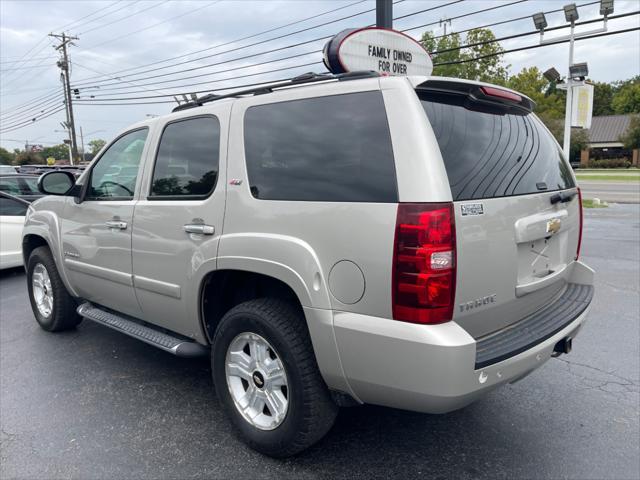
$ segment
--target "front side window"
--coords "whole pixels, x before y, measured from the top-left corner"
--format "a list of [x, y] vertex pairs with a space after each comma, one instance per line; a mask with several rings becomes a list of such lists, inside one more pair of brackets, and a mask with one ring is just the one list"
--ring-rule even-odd
[[149, 130], [145, 128], [125, 134], [113, 143], [101, 157], [91, 172], [91, 178], [87, 196], [87, 200], [108, 199], [126, 200], [133, 198], [140, 163], [147, 135]]
[[28, 206], [28, 205], [17, 200], [0, 196], [0, 216], [25, 216]]
[[199, 198], [208, 196], [214, 189], [217, 181], [219, 162], [220, 134], [220, 124], [216, 117], [208, 116], [184, 120], [168, 124], [163, 132], [158, 149], [151, 187], [150, 199], [159, 199], [168, 197]]
[[4, 178], [0, 179], [0, 191], [2, 191], [14, 195], [20, 195], [21, 193], [20, 185], [17, 177], [9, 178]]
[[257, 199], [278, 200], [357, 202], [375, 202], [388, 203], [397, 201], [397, 187], [394, 161], [388, 124], [381, 92], [375, 91], [322, 97], [255, 106], [248, 109], [245, 116], [245, 153], [251, 194]]

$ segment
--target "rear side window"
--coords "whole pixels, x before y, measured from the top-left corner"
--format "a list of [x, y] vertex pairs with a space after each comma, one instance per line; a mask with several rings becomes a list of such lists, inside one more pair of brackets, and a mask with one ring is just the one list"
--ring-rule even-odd
[[187, 198], [208, 196], [214, 189], [217, 181], [219, 162], [220, 134], [220, 126], [218, 118], [211, 116], [183, 120], [168, 124], [164, 130], [159, 145], [152, 182], [150, 198], [175, 197], [183, 197]]
[[531, 113], [502, 113], [498, 110], [485, 111], [480, 108], [471, 110], [466, 106], [463, 95], [439, 95], [420, 92], [419, 96], [437, 139], [445, 164], [454, 200], [480, 199], [537, 193], [575, 187], [569, 167], [555, 141], [537, 117]]
[[273, 200], [326, 201], [345, 202], [397, 202], [397, 190], [394, 161], [388, 125], [381, 92], [365, 92], [291, 101], [252, 107], [245, 114], [245, 147], [248, 176], [252, 194], [255, 198]]

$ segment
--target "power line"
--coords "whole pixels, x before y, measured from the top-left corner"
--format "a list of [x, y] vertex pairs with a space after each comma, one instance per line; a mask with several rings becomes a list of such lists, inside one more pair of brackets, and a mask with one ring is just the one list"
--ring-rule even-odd
[[31, 119], [22, 121], [8, 126], [4, 126], [0, 129], [0, 133], [6, 133], [10, 131], [16, 130], [20, 128], [23, 128], [28, 125], [35, 123], [51, 116], [64, 110], [65, 110], [65, 106], [57, 109], [44, 112], [41, 116], [37, 116]]
[[[236, 76], [229, 79], [222, 79], [204, 82], [200, 82], [190, 85], [180, 85], [180, 87], [189, 86], [202, 85], [207, 84], [207, 85], [234, 80], [273, 73], [316, 65], [323, 65], [323, 61], [314, 61], [308, 63], [285, 67], [259, 72]], [[212, 90], [210, 89], [199, 91], [185, 91], [177, 93], [140, 97], [134, 97], [138, 99], [161, 98], [188, 95], [193, 93], [197, 94], [210, 92]], [[86, 99], [83, 101], [93, 101], [97, 102], [117, 100], [126, 100], [126, 98], [94, 98], [90, 99]], [[128, 95], [130, 94], [143, 93], [138, 91], [136, 92], [122, 92], [122, 94]]]
[[[311, 51], [280, 58], [242, 66], [238, 67], [233, 67], [228, 69], [222, 70], [184, 77], [167, 80], [138, 84], [136, 85], [142, 87], [148, 85], [156, 85], [168, 83], [179, 82], [195, 78], [206, 77], [213, 75], [246, 69], [292, 59], [318, 53], [322, 50], [314, 50]], [[106, 92], [121, 90], [131, 88], [127, 86], [122, 86], [105, 89], [100, 88], [95, 96], [101, 96]], [[209, 83], [215, 83], [215, 81], [212, 82], [209, 81], [205, 82], [199, 82], [181, 86], [190, 86]], [[75, 64], [82, 67], [82, 66], [76, 63]], [[81, 87], [80, 90], [84, 90]]]
[[165, 23], [174, 21], [178, 19], [209, 7], [221, 2], [222, 0], [216, 0], [197, 8], [189, 10], [190, 11], [184, 13], [154, 24], [119, 36], [91, 46], [85, 48], [85, 50], [94, 49], [100, 46], [117, 41], [142, 32], [156, 27]]
[[[430, 54], [434, 55], [474, 47], [523, 37], [540, 33], [539, 29], [531, 31], [506, 36], [489, 40], [465, 44], [455, 47], [429, 52]], [[632, 12], [628, 12], [621, 14], [608, 17], [608, 20], [613, 20], [639, 14], [640, 10]], [[579, 26], [603, 21], [599, 18], [593, 19], [575, 23], [575, 26]], [[567, 25], [561, 25], [543, 29], [545, 33], [547, 32], [564, 29], [568, 27]]]
[[[496, 6], [491, 7], [476, 11], [471, 12], [448, 18], [448, 20], [454, 20], [486, 12], [508, 7], [510, 6], [528, 1], [529, 0], [518, 0], [508, 3], [503, 3]], [[438, 21], [433, 22], [408, 28], [401, 31], [406, 32], [413, 30], [430, 26], [436, 25], [440, 22]]]
[[[305, 21], [339, 11], [364, 2], [365, 0], [358, 0], [358, 1], [311, 16], [301, 19], [276, 27], [216, 45], [177, 56], [153, 62], [136, 67], [132, 67], [114, 72], [111, 75], [142, 68], [183, 58], [224, 46], [232, 44], [268, 33], [279, 30], [283, 28], [305, 22]], [[376, 9], [370, 9], [352, 16], [355, 16], [374, 11]], [[78, 80], [82, 82], [93, 79], [100, 77], [89, 77]], [[341, 19], [334, 20], [334, 22], [353, 17], [349, 16]], [[145, 72], [137, 72], [140, 73], [147, 73]]]
[[30, 107], [15, 112], [10, 114], [5, 114], [5, 116], [0, 119], [1, 122], [5, 122], [11, 119], [16, 117], [20, 117], [26, 115], [30, 116], [33, 114], [37, 113], [58, 102], [63, 103], [60, 93], [53, 98], [50, 98]]
[[[569, 42], [569, 39], [563, 39], [565, 40], [549, 41], [543, 44], [539, 44], [511, 49], [495, 53], [480, 56], [472, 58], [447, 62], [435, 63], [433, 67], [443, 65], [452, 65], [466, 63], [492, 57], [509, 53], [527, 50], [565, 43]], [[640, 26], [626, 29], [591, 35], [583, 37], [575, 38], [574, 41], [578, 41], [597, 38], [606, 36], [626, 33], [634, 31], [640, 30]]]
[[59, 27], [58, 27], [53, 30], [60, 31], [68, 28], [73, 25], [73, 28], [77, 28], [81, 25], [85, 25], [89, 23], [92, 23], [97, 20], [104, 17], [116, 12], [131, 5], [133, 3], [130, 3], [121, 8], [97, 18], [91, 20], [77, 25], [73, 24], [78, 23], [87, 18], [110, 8], [115, 5], [121, 2], [123, 0], [117, 0], [112, 3], [89, 14], [79, 18], [69, 23]]
[[[260, 41], [246, 45], [233, 48], [225, 51], [203, 56], [166, 66], [149, 69], [130, 74], [118, 76], [118, 78], [130, 77], [165, 69], [179, 66], [205, 59], [238, 51], [247, 48], [264, 44], [265, 43], [284, 38], [328, 25], [374, 11], [376, 8], [363, 11], [343, 17], [298, 30]], [[306, 44], [321, 40], [326, 40], [334, 35], [328, 35], [309, 41], [299, 43], [278, 49], [271, 50], [271, 52]], [[212, 65], [206, 65], [200, 67], [196, 67], [189, 69], [176, 72], [171, 72], [151, 77], [145, 77], [133, 80], [138, 80], [150, 78], [156, 78], [201, 68], [205, 68]], [[237, 40], [204, 49], [208, 50], [237, 42]], [[76, 87], [81, 86], [85, 83], [81, 78], [80, 83], [75, 84]], [[105, 85], [111, 85], [103, 81], [96, 82]], [[189, 54], [180, 56], [182, 57], [189, 56], [196, 52], [192, 52]], [[393, 3], [399, 3], [405, 0], [398, 0]], [[122, 72], [113, 72], [112, 75]], [[213, 65], [218, 65], [218, 62]], [[263, 52], [262, 54], [270, 52]]]
[[163, 0], [159, 3], [135, 12], [131, 13], [126, 16], [110, 22], [106, 23], [100, 25], [84, 31], [78, 35], [84, 35], [90, 32], [97, 30], [102, 29], [119, 22], [130, 18], [141, 13], [160, 6], [170, 1], [171, 0]]
[[[554, 42], [550, 42], [542, 45], [538, 44], [530, 46], [507, 50], [505, 51], [464, 60], [438, 63], [433, 66], [446, 65], [465, 63], [491, 57], [523, 50], [540, 48], [555, 44], [565, 43], [569, 40], [561, 40]], [[144, 96], [142, 97], [114, 98], [108, 99], [88, 101], [84, 99], [83, 104], [99, 104], [99, 102], [138, 100], [146, 100], [154, 98], [165, 98], [161, 96]], [[640, 30], [640, 26], [636, 28], [633, 28], [620, 30], [603, 34], [593, 35], [580, 38], [580, 40], [584, 40], [598, 37], [625, 33], [636, 30]], [[252, 84], [215, 89], [215, 91], [231, 90], [232, 89], [244, 87], [249, 87], [255, 85], [260, 85], [263, 83], [258, 83], [256, 84]], [[195, 93], [203, 93], [212, 91], [210, 90], [206, 90], [199, 92], [186, 92], [184, 94]], [[182, 93], [175, 93], [171, 96], [177, 96], [184, 95]], [[230, 81], [235, 80], [237, 77], [232, 78], [226, 80]], [[277, 81], [273, 80], [265, 83], [271, 83]], [[285, 81], [284, 80], [276, 80], [278, 81]]]
[[[322, 50], [316, 50], [286, 57], [248, 65], [240, 67], [236, 67], [217, 71], [166, 80], [140, 84], [138, 85], [157, 85], [163, 83], [172, 83], [195, 78], [206, 77], [232, 71], [259, 66], [289, 59], [317, 53]], [[475, 43], [429, 53], [436, 54], [454, 50], [458, 50], [474, 46], [495, 43], [500, 41], [512, 39], [538, 33], [538, 31], [532, 31]], [[255, 56], [260, 54], [255, 54], [236, 59], [229, 62], [219, 62], [205, 66], [192, 68], [184, 71], [196, 70], [207, 67], [233, 62]], [[199, 82], [180, 86], [193, 86], [219, 82], [224, 80], [219, 80], [211, 82]], [[120, 86], [107, 89], [107, 92], [126, 89], [127, 87]], [[610, 17], [610, 19], [615, 19], [634, 14], [632, 13], [626, 13]], [[588, 21], [580, 22], [576, 25], [581, 25], [599, 21], [599, 19], [590, 20]], [[119, 94], [129, 94], [142, 93], [139, 91], [126, 91]], [[550, 31], [565, 28], [564, 26], [559, 26], [546, 29]], [[102, 97], [105, 91], [101, 90], [97, 97]], [[156, 78], [168, 75], [167, 74], [154, 76], [148, 78]], [[270, 53], [273, 51], [266, 51], [265, 53]], [[118, 84], [114, 82], [112, 85]]]

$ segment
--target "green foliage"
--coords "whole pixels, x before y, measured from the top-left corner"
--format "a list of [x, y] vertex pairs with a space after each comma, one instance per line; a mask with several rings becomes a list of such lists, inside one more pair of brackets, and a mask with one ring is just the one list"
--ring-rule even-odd
[[614, 114], [612, 103], [615, 91], [615, 87], [611, 84], [602, 82], [593, 82], [594, 88], [593, 116], [601, 116]]
[[631, 118], [629, 126], [624, 134], [621, 136], [620, 141], [624, 144], [625, 148], [632, 149], [640, 149], [640, 115], [635, 115]]
[[545, 79], [541, 71], [536, 67], [526, 68], [517, 74], [510, 77], [506, 84], [510, 88], [526, 95], [536, 102], [536, 112], [550, 129], [549, 121], [555, 119], [563, 119], [564, 117], [566, 96], [565, 92], [554, 88], [550, 88], [549, 82]]
[[[461, 45], [465, 44], [471, 45], [496, 39], [491, 29], [475, 29], [468, 32], [463, 43], [459, 33], [454, 33], [436, 39], [431, 31], [423, 34], [421, 42], [426, 49], [431, 53], [434, 64], [444, 64], [434, 66], [433, 75], [462, 78], [501, 84], [506, 82], [508, 75], [508, 65], [503, 65], [501, 52], [505, 51], [498, 42], [471, 46], [467, 48], [459, 49]], [[447, 64], [450, 62], [461, 62], [463, 63]], [[469, 61], [477, 57], [478, 61]]]
[[64, 160], [69, 158], [69, 147], [64, 144], [61, 144], [53, 146], [44, 148], [40, 155], [45, 159], [52, 157], [58, 160]]
[[629, 80], [622, 82], [617, 82], [617, 87], [612, 99], [611, 104], [614, 113], [619, 114], [640, 113], [640, 76], [637, 76]]
[[12, 153], [1, 147], [0, 148], [0, 164], [5, 165], [11, 165], [13, 162], [15, 155]]
[[596, 160], [592, 160], [588, 162], [588, 168], [600, 168], [598, 169], [607, 168], [629, 168], [632, 162], [625, 158], [619, 158], [617, 159], [610, 159]]
[[18, 154], [15, 158], [14, 163], [16, 165], [37, 165], [46, 163], [43, 157], [39, 153], [24, 151]]
[[88, 144], [91, 149], [91, 153], [95, 155], [96, 154], [106, 145], [106, 141], [101, 139], [93, 139], [95, 140], [91, 140]]

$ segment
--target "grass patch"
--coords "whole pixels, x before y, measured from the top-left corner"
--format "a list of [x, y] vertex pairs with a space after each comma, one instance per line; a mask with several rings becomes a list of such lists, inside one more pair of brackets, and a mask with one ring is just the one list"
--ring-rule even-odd
[[582, 204], [584, 208], [607, 208], [609, 204], [605, 203], [595, 204], [594, 203], [593, 199], [582, 199]]
[[576, 177], [578, 180], [582, 180], [613, 181], [636, 182], [640, 181], [640, 175], [635, 173], [631, 174], [625, 175], [612, 174], [614, 175], [600, 175], [596, 174], [584, 175], [577, 174]]

